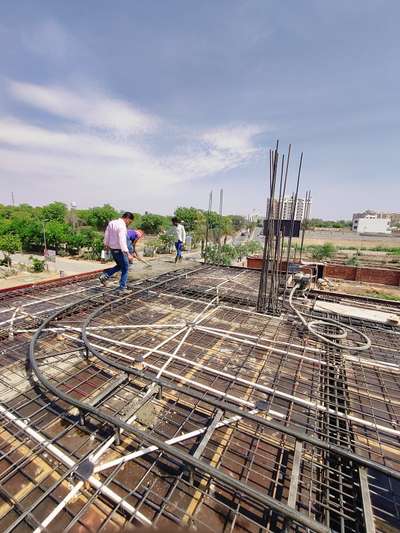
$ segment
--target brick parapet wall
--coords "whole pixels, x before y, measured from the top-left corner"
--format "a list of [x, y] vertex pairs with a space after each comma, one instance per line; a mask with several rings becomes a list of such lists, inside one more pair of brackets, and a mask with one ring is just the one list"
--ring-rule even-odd
[[[353, 281], [366, 282], [370, 283], [394, 286], [400, 286], [400, 270], [366, 267], [359, 267], [347, 265], [329, 263], [323, 266], [324, 277], [331, 278]], [[247, 257], [247, 268], [261, 270], [262, 258], [260, 257]]]

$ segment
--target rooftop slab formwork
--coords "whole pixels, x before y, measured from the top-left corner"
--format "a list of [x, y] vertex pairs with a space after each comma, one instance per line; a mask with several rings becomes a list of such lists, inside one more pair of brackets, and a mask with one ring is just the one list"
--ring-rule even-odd
[[[0, 312], [2, 347], [0, 382], [0, 531], [117, 531], [142, 524], [156, 527], [182, 524], [206, 531], [395, 531], [400, 528], [399, 407], [400, 402], [399, 329], [391, 325], [329, 314], [315, 309], [315, 302], [325, 299], [321, 293], [294, 301], [297, 307], [320, 318], [336, 318], [370, 338], [371, 349], [358, 353], [350, 349], [358, 334], [350, 332], [347, 350], [328, 345], [306, 329], [291, 308], [286, 308], [280, 317], [255, 312], [260, 273], [243, 269], [201, 266], [136, 283], [127, 297], [119, 298], [92, 280], [3, 295]], [[350, 299], [351, 305], [374, 308], [384, 304]], [[397, 311], [388, 303], [389, 312]]]

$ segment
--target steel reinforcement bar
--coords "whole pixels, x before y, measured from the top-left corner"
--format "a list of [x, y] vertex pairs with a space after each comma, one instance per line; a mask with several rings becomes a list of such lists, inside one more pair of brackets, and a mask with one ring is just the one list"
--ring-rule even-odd
[[[77, 306], [81, 307], [84, 302], [80, 301], [58, 311], [51, 316], [39, 327], [32, 340], [29, 352], [29, 361], [31, 368], [39, 381], [48, 391], [84, 412], [90, 413], [94, 418], [105, 421], [130, 433], [181, 461], [209, 475], [222, 483], [286, 517], [315, 531], [328, 531], [325, 526], [273, 498], [258, 493], [242, 482], [234, 480], [219, 470], [185, 452], [179, 450], [159, 439], [133, 427], [118, 418], [105, 414], [87, 403], [76, 400], [53, 386], [41, 372], [35, 356], [36, 344], [42, 333], [51, 322], [59, 318], [65, 313], [69, 313]], [[372, 468], [392, 478], [400, 479], [400, 473], [394, 470], [359, 456], [341, 447], [327, 443], [303, 432], [243, 411], [231, 404], [210, 398], [181, 386], [176, 385], [133, 368], [122, 365], [100, 354], [89, 342], [86, 335], [86, 329], [94, 318], [116, 302], [114, 301], [101, 306], [92, 313], [84, 323], [82, 334], [82, 338], [88, 351], [104, 363], [108, 365], [123, 371], [128, 375], [133, 375], [170, 389], [189, 394], [194, 398], [201, 400], [225, 411], [231, 412], [259, 424], [281, 432], [295, 438], [299, 442], [305, 442], [342, 457], [353, 461], [361, 466]], [[191, 274], [191, 271], [155, 283], [133, 292], [129, 298], [143, 292], [164, 284], [173, 279]], [[88, 302], [94, 298], [87, 298]]]

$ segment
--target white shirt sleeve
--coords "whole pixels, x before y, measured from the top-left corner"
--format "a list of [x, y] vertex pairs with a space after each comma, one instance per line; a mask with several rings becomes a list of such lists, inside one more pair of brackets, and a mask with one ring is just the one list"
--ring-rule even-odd
[[108, 223], [106, 230], [105, 229], [104, 240], [104, 246], [108, 247], [109, 245], [109, 225]]

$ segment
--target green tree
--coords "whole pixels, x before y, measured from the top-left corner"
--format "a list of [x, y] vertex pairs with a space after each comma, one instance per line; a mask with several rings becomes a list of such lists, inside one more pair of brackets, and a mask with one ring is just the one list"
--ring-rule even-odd
[[198, 218], [194, 229], [191, 233], [192, 239], [192, 247], [195, 248], [200, 244], [201, 244], [203, 252], [203, 249], [205, 241], [206, 229], [206, 217], [204, 212], [200, 211], [198, 213]]
[[31, 250], [43, 247], [43, 222], [37, 218], [30, 217], [22, 214], [19, 214], [10, 221], [9, 230], [20, 238], [23, 250]]
[[89, 255], [91, 259], [96, 259], [96, 260], [100, 259], [101, 255], [101, 251], [103, 250], [103, 237], [100, 235], [96, 235], [93, 239], [88, 247], [89, 249]]
[[211, 211], [205, 213], [206, 222], [208, 225], [209, 229], [214, 230], [218, 228], [221, 223], [221, 216], [217, 213], [213, 211]]
[[66, 233], [66, 243], [67, 247], [66, 248], [68, 253], [72, 255], [78, 255], [79, 251], [87, 242], [86, 236], [84, 232], [76, 232], [70, 231]]
[[142, 215], [139, 213], [134, 212], [133, 215], [134, 215], [134, 219], [132, 225], [132, 227], [136, 228], [140, 228], [141, 227]]
[[188, 233], [192, 233], [195, 229], [200, 220], [202, 215], [201, 211], [193, 207], [188, 208], [186, 207], [178, 207], [175, 211], [175, 216], [183, 222], [185, 228]]
[[0, 235], [2, 235], [6, 234], [10, 232], [11, 221], [7, 219], [0, 219]]
[[42, 208], [42, 215], [43, 219], [50, 221], [55, 221], [63, 223], [65, 220], [67, 213], [67, 208], [65, 204], [61, 202], [52, 202]]
[[235, 230], [231, 219], [230, 216], [222, 216], [224, 217], [220, 217], [220, 238], [223, 238], [224, 244], [227, 244], [227, 238], [235, 234]]
[[156, 235], [163, 229], [167, 229], [165, 228], [168, 227], [168, 218], [161, 215], [149, 213], [142, 215], [140, 227], [144, 232], [149, 234]]
[[[109, 204], [106, 204], [101, 207], [96, 207], [86, 210], [88, 211], [86, 219], [87, 223], [98, 230], [103, 231], [106, 227], [109, 221], [115, 219], [119, 217], [119, 213]], [[78, 212], [81, 216], [82, 211]]]
[[72, 228], [67, 224], [54, 220], [46, 223], [45, 227], [47, 247], [52, 248], [58, 250], [62, 244], [66, 244], [71, 236]]
[[238, 215], [229, 215], [230, 220], [231, 219], [233, 227], [235, 231], [239, 231], [247, 227], [247, 222], [245, 217]]
[[21, 249], [21, 242], [18, 236], [10, 234], [0, 236], [0, 249], [4, 256], [4, 260], [8, 267], [11, 267], [12, 262], [11, 255], [15, 253]]
[[336, 221], [328, 220], [324, 220], [317, 218], [313, 218], [306, 221], [302, 224], [308, 229], [313, 228], [320, 228], [318, 227], [325, 228], [352, 228], [352, 221], [340, 220]]

